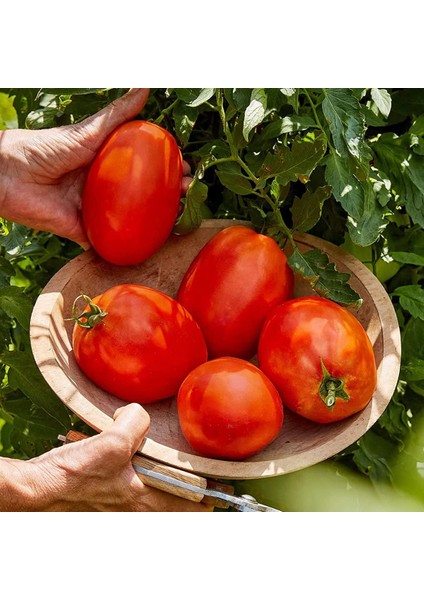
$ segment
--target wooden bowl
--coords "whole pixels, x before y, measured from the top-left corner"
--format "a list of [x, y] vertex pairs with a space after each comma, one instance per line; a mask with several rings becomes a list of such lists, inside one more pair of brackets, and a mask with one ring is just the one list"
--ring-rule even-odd
[[[339, 270], [351, 274], [350, 284], [363, 297], [363, 305], [355, 314], [366, 330], [373, 345], [378, 371], [377, 390], [366, 408], [346, 420], [324, 425], [313, 423], [286, 411], [284, 425], [278, 438], [264, 450], [250, 459], [242, 461], [229, 461], [205, 458], [196, 454], [184, 439], [179, 428], [175, 398], [145, 406], [151, 417], [151, 429], [139, 450], [145, 455], [176, 467], [208, 476], [227, 479], [248, 479], [272, 476], [292, 472], [322, 461], [341, 451], [361, 437], [376, 421], [384, 411], [395, 389], [400, 369], [400, 332], [392, 304], [384, 288], [371, 272], [359, 261], [336, 246], [308, 234], [299, 234], [295, 237], [301, 252], [319, 248], [328, 254]], [[111, 426], [113, 412], [124, 402], [98, 388], [81, 372], [74, 359], [71, 344], [73, 322], [63, 320], [71, 316], [72, 301], [82, 292], [93, 297], [114, 285], [132, 282], [155, 288], [175, 297], [182, 277], [194, 257], [210, 238], [223, 228], [242, 223], [229, 220], [205, 220], [199, 229], [187, 236], [172, 236], [161, 250], [141, 265], [126, 267], [115, 266], [102, 261], [91, 249], [71, 261], [52, 278], [39, 297], [33, 311], [30, 329], [32, 348], [37, 365], [48, 383], [67, 407], [98, 432]], [[295, 296], [313, 295], [310, 285], [296, 277]]]

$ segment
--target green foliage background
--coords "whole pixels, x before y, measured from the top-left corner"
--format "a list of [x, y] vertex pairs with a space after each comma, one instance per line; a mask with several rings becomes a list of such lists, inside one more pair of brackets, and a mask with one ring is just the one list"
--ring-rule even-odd
[[[323, 465], [284, 477], [239, 484], [239, 489], [273, 505], [289, 510], [421, 510], [424, 505], [424, 286], [424, 89], [290, 89], [153, 89], [142, 117], [160, 124], [175, 135], [194, 175], [176, 230], [180, 235], [190, 231], [206, 217], [248, 219], [282, 244], [293, 243], [293, 230], [306, 231], [342, 246], [363, 261], [382, 281], [395, 307], [402, 333], [402, 369], [396, 392], [379, 422], [359, 441]], [[32, 458], [57, 444], [57, 436], [73, 426], [85, 430], [84, 424], [66, 410], [42, 378], [32, 358], [29, 339], [29, 318], [36, 298], [52, 275], [81, 251], [75, 243], [1, 219], [0, 256], [0, 453], [5, 456]], [[124, 89], [43, 89], [0, 89], [0, 128], [45, 128], [78, 122], [123, 94]], [[325, 255], [314, 253], [301, 254], [295, 249], [290, 266], [305, 277], [322, 294], [348, 306], [360, 302], [343, 274], [337, 273]]]

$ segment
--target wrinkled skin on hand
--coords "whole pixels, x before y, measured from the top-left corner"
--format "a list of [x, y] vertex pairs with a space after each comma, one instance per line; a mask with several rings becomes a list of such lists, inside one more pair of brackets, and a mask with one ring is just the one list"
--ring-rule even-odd
[[98, 511], [183, 512], [210, 512], [211, 508], [203, 504], [188, 501], [144, 485], [138, 477], [131, 464], [131, 458], [140, 445], [147, 433], [150, 421], [147, 413], [139, 404], [128, 404], [116, 411], [113, 423], [110, 428], [95, 436], [54, 449], [41, 456], [21, 464], [23, 474], [32, 490], [32, 505], [29, 510], [42, 511]]

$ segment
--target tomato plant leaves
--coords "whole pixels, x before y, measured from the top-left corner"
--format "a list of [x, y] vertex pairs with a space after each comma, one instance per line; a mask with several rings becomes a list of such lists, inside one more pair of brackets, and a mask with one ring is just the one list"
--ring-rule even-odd
[[352, 90], [342, 88], [324, 89], [325, 98], [322, 103], [322, 109], [330, 129], [335, 147], [341, 156], [351, 155], [363, 166], [368, 163], [371, 156], [367, 145], [364, 138], [365, 129], [364, 118], [359, 103]]
[[251, 194], [253, 189], [251, 184], [248, 178], [239, 173], [227, 172], [222, 170], [218, 170], [217, 174], [223, 186], [236, 194], [241, 195], [247, 195]]
[[8, 381], [10, 388], [15, 390], [19, 389], [35, 404], [44, 410], [64, 428], [70, 427], [70, 420], [67, 410], [44, 380], [30, 352], [24, 352], [17, 351], [5, 353], [1, 356], [1, 361], [9, 367], [8, 374]]
[[15, 318], [24, 329], [25, 331], [29, 331], [29, 325], [32, 308], [32, 302], [22, 289], [18, 287], [8, 285], [10, 286], [0, 286], [0, 308], [11, 318]]
[[376, 106], [378, 110], [384, 117], [388, 117], [390, 113], [392, 104], [392, 100], [390, 95], [386, 89], [378, 88], [371, 88], [371, 97]]
[[195, 99], [188, 103], [189, 108], [190, 107], [197, 107], [208, 101], [214, 94], [216, 89], [212, 88], [203, 88], [205, 89], [201, 89], [198, 95]]
[[277, 138], [287, 133], [291, 133], [301, 131], [308, 129], [316, 129], [317, 125], [314, 120], [310, 115], [289, 115], [284, 117], [278, 117], [267, 125], [266, 126], [260, 136], [261, 141], [263, 142], [270, 139]]
[[185, 198], [182, 201], [184, 206], [183, 211], [179, 218], [178, 218], [174, 227], [174, 233], [178, 235], [186, 234], [199, 227], [205, 215], [204, 202], [206, 201], [208, 194], [208, 189], [207, 185], [203, 183], [196, 178], [194, 178], [190, 184]]
[[186, 145], [194, 128], [199, 111], [196, 109], [182, 103], [180, 103], [174, 108], [173, 115], [176, 134], [182, 146]]
[[402, 307], [411, 314], [414, 318], [418, 318], [424, 320], [424, 288], [419, 285], [406, 285], [395, 288], [392, 293], [393, 296], [399, 296], [399, 301]]
[[321, 296], [331, 300], [343, 306], [348, 306], [357, 309], [361, 306], [362, 300], [358, 293], [353, 290], [348, 283], [350, 274], [338, 272], [334, 263], [330, 263], [328, 256], [323, 252], [317, 249], [302, 253], [296, 248], [288, 261], [294, 272], [299, 274], [308, 281], [312, 288]]
[[322, 186], [313, 191], [307, 190], [300, 198], [295, 196], [291, 210], [292, 214], [292, 225], [294, 230], [305, 232], [309, 231], [320, 219], [324, 202], [326, 200], [330, 197], [331, 191], [330, 186]]
[[411, 252], [393, 251], [395, 252], [391, 252], [391, 257], [396, 261], [400, 263], [418, 266], [424, 266], [424, 255]]
[[372, 244], [380, 237], [381, 233], [387, 225], [386, 211], [379, 201], [375, 190], [370, 181], [359, 181], [353, 172], [348, 159], [343, 158], [333, 153], [327, 158], [325, 175], [327, 182], [331, 185], [334, 196], [340, 203], [349, 216], [347, 226], [351, 237], [354, 243], [364, 246]]
[[16, 128], [18, 124], [16, 109], [14, 108], [13, 99], [4, 93], [0, 93], [0, 130]]
[[267, 105], [267, 96], [264, 89], [253, 89], [251, 93], [250, 103], [249, 104], [245, 111], [243, 123], [243, 136], [246, 141], [248, 141], [250, 132], [263, 121], [266, 113]]
[[280, 185], [284, 186], [291, 182], [295, 182], [300, 179], [304, 184], [308, 181], [312, 173], [324, 155], [326, 148], [326, 142], [324, 136], [319, 136], [315, 139], [296, 140], [290, 148], [284, 146], [276, 148], [275, 152], [267, 154], [258, 174], [259, 178], [266, 179], [276, 176], [277, 181]]
[[409, 136], [400, 136], [390, 133], [384, 133], [372, 144], [372, 149], [375, 154], [375, 164], [389, 177], [400, 204], [404, 205], [413, 222], [424, 228], [424, 157], [411, 152], [409, 144]]

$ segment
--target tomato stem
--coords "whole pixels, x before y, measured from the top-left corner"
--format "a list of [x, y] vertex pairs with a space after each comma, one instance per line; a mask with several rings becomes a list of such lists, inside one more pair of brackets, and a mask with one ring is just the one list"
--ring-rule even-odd
[[331, 375], [321, 359], [321, 364], [323, 375], [319, 390], [319, 395], [324, 404], [331, 410], [334, 408], [337, 398], [347, 401], [351, 398], [344, 388], [344, 381]]
[[[102, 323], [104, 318], [106, 317], [108, 313], [102, 310], [98, 305], [94, 304], [91, 298], [84, 294], [80, 294], [75, 300], [73, 304], [72, 311], [72, 318], [66, 320], [74, 320], [76, 324], [84, 328], [92, 329], [94, 327]], [[78, 314], [77, 307], [76, 308], [77, 302], [82, 298], [88, 305], [89, 310], [85, 310], [82, 314]]]

